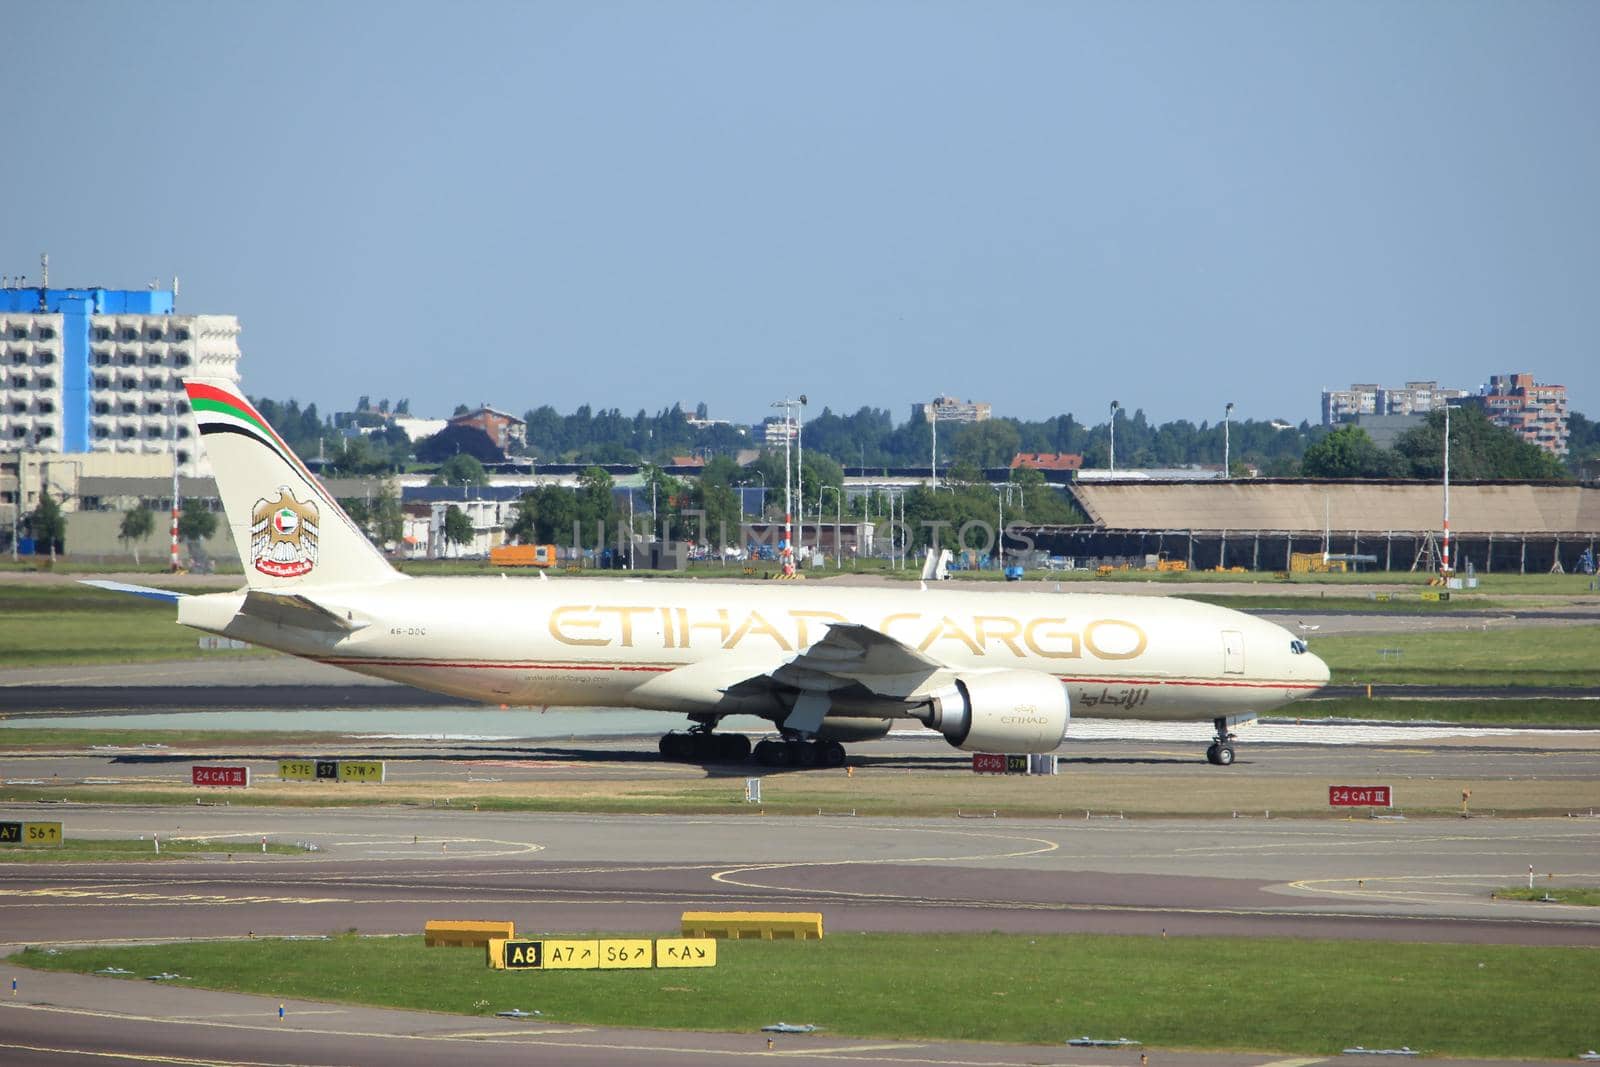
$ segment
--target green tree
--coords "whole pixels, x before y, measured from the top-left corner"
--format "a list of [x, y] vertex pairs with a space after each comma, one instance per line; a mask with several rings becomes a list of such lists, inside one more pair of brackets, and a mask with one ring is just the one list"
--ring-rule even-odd
[[1379, 448], [1365, 431], [1356, 425], [1340, 427], [1307, 447], [1301, 466], [1303, 475], [1308, 478], [1325, 479], [1403, 477], [1410, 473], [1404, 459], [1390, 451]]
[[394, 481], [390, 480], [382, 483], [372, 503], [369, 534], [380, 547], [400, 542], [404, 535], [404, 514], [397, 485]]
[[154, 516], [151, 510], [142, 503], [124, 513], [119, 529], [118, 537], [123, 543], [126, 550], [131, 543], [135, 565], [139, 564], [139, 542], [148, 537], [154, 530]]
[[[1496, 425], [1476, 406], [1464, 406], [1452, 411], [1450, 420], [1451, 478], [1465, 480], [1564, 480], [1570, 476], [1558, 457], [1525, 440], [1512, 431]], [[1406, 462], [1413, 477], [1436, 481], [1443, 475], [1444, 412], [1429, 413], [1425, 424], [1404, 433], [1396, 443], [1396, 453]]]
[[38, 504], [27, 520], [28, 530], [36, 545], [35, 552], [41, 546], [47, 546], [52, 562], [57, 558], [58, 553], [64, 553], [64, 546], [67, 522], [59, 506], [46, 489], [41, 492]]
[[609, 537], [617, 525], [618, 513], [613, 493], [613, 479], [602, 467], [590, 466], [580, 474], [577, 496], [577, 520], [581, 525], [582, 537], [586, 539], [594, 538], [602, 529]]
[[489, 483], [488, 475], [482, 463], [473, 456], [462, 453], [453, 456], [446, 460], [428, 483], [434, 486], [483, 486]]
[[183, 501], [178, 523], [179, 537], [186, 541], [203, 541], [213, 536], [217, 527], [217, 516], [203, 500], [190, 498]]
[[1021, 437], [1016, 423], [1009, 419], [992, 419], [965, 425], [954, 436], [953, 455], [982, 469], [1008, 466], [1012, 459], [1020, 449]]
[[354, 497], [340, 498], [337, 502], [356, 526], [365, 531], [370, 530], [371, 516], [372, 510], [369, 501], [364, 498]]
[[556, 485], [546, 485], [525, 493], [518, 502], [516, 514], [508, 532], [519, 543], [568, 544], [572, 542], [574, 521], [578, 518], [577, 495], [573, 490]]
[[470, 518], [456, 505], [450, 504], [444, 515], [443, 534], [447, 544], [464, 545], [472, 542], [475, 532]]

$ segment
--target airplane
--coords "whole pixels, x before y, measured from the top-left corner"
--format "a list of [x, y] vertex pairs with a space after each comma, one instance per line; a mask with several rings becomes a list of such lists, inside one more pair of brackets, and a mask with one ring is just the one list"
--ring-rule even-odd
[[1323, 687], [1329, 669], [1298, 637], [1276, 625], [1230, 609], [1169, 597], [916, 588], [841, 588], [809, 584], [621, 580], [610, 578], [513, 579], [499, 576], [413, 577], [398, 573], [240, 391], [227, 380], [195, 378], [184, 382], [243, 568], [244, 589], [192, 595], [104, 581], [87, 583], [176, 602], [178, 623], [206, 632], [468, 700], [500, 705], [648, 709], [687, 715], [693, 727], [661, 737], [660, 752], [669, 759], [740, 762], [753, 755], [749, 737], [715, 729], [728, 715], [753, 715], [773, 722], [779, 736], [754, 745], [753, 757], [766, 766], [840, 766], [846, 761], [845, 743], [883, 737], [896, 722], [916, 721], [962, 751], [1016, 754], [1052, 752], [1064, 742], [1073, 708], [1092, 717], [1213, 721], [1216, 733], [1206, 758], [1220, 767], [1234, 763], [1235, 726]]

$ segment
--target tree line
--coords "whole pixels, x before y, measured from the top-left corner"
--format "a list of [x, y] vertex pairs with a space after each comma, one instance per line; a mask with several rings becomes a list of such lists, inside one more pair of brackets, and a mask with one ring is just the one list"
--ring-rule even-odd
[[[1442, 479], [1444, 458], [1445, 412], [1430, 413], [1423, 424], [1400, 435], [1393, 448], [1380, 448], [1360, 426], [1343, 426], [1321, 437], [1307, 447], [1301, 466], [1301, 475], [1311, 478], [1390, 478], [1434, 480]], [[1479, 408], [1463, 407], [1454, 411], [1450, 419], [1450, 476], [1457, 480], [1559, 480], [1571, 477], [1566, 467], [1551, 453], [1492, 423]]]
[[[839, 414], [826, 407], [803, 423], [806, 457], [826, 457], [837, 466], [867, 469], [932, 469], [935, 432], [940, 471], [960, 462], [988, 470], [1007, 466], [1018, 452], [1082, 454], [1086, 468], [1106, 467], [1110, 460], [1110, 423], [1083, 423], [1069, 413], [1037, 421], [998, 417], [975, 423], [928, 423], [919, 412], [898, 425], [887, 410], [863, 406], [853, 414]], [[1434, 423], [1411, 432], [1412, 442], [1384, 457], [1352, 452], [1348, 430], [1247, 419], [1224, 423], [1180, 419], [1154, 424], [1140, 409], [1115, 413], [1115, 446], [1118, 467], [1149, 468], [1221, 465], [1225, 448], [1237, 476], [1252, 467], [1267, 477], [1336, 477], [1328, 470], [1363, 469], [1395, 472], [1370, 476], [1423, 477], [1427, 465], [1408, 458], [1422, 455]], [[729, 457], [763, 445], [757, 425], [750, 434], [728, 425], [695, 426], [679, 404], [650, 415], [642, 409], [630, 418], [615, 408], [595, 410], [587, 404], [564, 416], [548, 405], [526, 412], [527, 455], [546, 463], [669, 465], [676, 456]], [[346, 438], [311, 405], [260, 399], [256, 405], [291, 446], [305, 456], [322, 456], [329, 474], [359, 476], [397, 471], [414, 462], [437, 463], [464, 453], [485, 461], [500, 457], [484, 435], [457, 427], [414, 443], [370, 406], [355, 414], [377, 432]], [[1480, 464], [1484, 477], [1519, 478], [1529, 469], [1540, 470], [1540, 477], [1562, 477], [1584, 459], [1600, 456], [1600, 425], [1575, 412], [1570, 417], [1571, 450], [1564, 472], [1559, 458], [1542, 465], [1508, 446], [1491, 451], [1498, 464]], [[1455, 418], [1487, 423], [1480, 410], [1464, 406]], [[1338, 432], [1346, 435], [1330, 445], [1322, 443]]]

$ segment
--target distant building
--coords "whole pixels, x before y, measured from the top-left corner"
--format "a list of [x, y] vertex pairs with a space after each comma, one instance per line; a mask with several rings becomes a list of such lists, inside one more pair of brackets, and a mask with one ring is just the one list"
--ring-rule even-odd
[[404, 415], [390, 416], [389, 425], [401, 428], [412, 442], [442, 432], [450, 421], [442, 418], [427, 418]]
[[1474, 401], [1481, 406], [1491, 421], [1516, 433], [1524, 439], [1556, 455], [1564, 455], [1568, 452], [1569, 424], [1568, 398], [1565, 386], [1536, 383], [1530, 372], [1493, 376]]
[[182, 384], [184, 377], [204, 376], [238, 382], [240, 325], [233, 315], [176, 315], [173, 290], [57, 289], [45, 287], [0, 287], [0, 449], [72, 453], [107, 452], [175, 454], [183, 475], [209, 474], [209, 467], [195, 443], [196, 432]]
[[1408, 381], [1402, 387], [1394, 388], [1371, 383], [1355, 383], [1347, 390], [1324, 390], [1322, 394], [1322, 425], [1333, 427], [1353, 421], [1360, 416], [1377, 416], [1423, 414], [1443, 408], [1449, 401], [1468, 397], [1468, 390], [1441, 388], [1436, 380]]
[[1010, 464], [1011, 469], [1030, 469], [1054, 472], [1064, 472], [1082, 470], [1084, 458], [1081, 454], [1063, 453], [1016, 453]]
[[929, 403], [913, 403], [911, 407], [913, 419], [919, 416], [925, 421], [968, 423], [985, 421], [991, 419], [991, 404], [986, 402], [976, 402], [969, 400], [961, 400], [948, 396], [937, 396]]
[[449, 425], [475, 428], [483, 431], [502, 452], [509, 451], [512, 446], [526, 446], [526, 425], [523, 419], [484, 405], [474, 411], [449, 419]]
[[769, 446], [783, 445], [785, 438], [792, 440], [796, 437], [797, 427], [793, 421], [784, 418], [774, 417], [769, 417], [764, 422], [762, 427], [764, 443]]
[[1363, 429], [1378, 447], [1392, 450], [1401, 435], [1425, 423], [1426, 415], [1422, 413], [1391, 415], [1361, 415], [1351, 420], [1351, 424]]

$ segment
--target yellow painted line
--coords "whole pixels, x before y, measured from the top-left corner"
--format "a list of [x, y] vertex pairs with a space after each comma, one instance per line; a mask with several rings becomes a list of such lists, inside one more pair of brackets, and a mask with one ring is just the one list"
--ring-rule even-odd
[[1258, 1067], [1307, 1067], [1310, 1065], [1325, 1062], [1327, 1060], [1320, 1058], [1307, 1058], [1305, 1059], [1287, 1059], [1274, 1061], [1264, 1064], [1258, 1065]]
[[[9, 1043], [0, 1045], [0, 1050], [9, 1050], [65, 1056], [114, 1060], [129, 1062], [182, 1065], [196, 1065], [200, 1067], [283, 1067], [283, 1061], [258, 1061], [226, 1060], [213, 1057], [195, 1058], [131, 1052], [88, 1050], [76, 1048], [45, 1047]], [[335, 1067], [335, 1065], [307, 1065], [302, 1061], [294, 1067]]]
[[[458, 1038], [478, 1040], [495, 1039], [518, 1041], [541, 1038], [547, 1036], [576, 1034], [596, 1032], [594, 1027], [570, 1027], [555, 1029], [533, 1029], [521, 1030], [507, 1029], [488, 1031], [441, 1032], [431, 1037], [441, 1040]], [[524, 1020], [508, 1020], [508, 1023], [513, 1021], [530, 1022], [540, 1026], [538, 1019]]]
[[[195, 1022], [204, 1022], [216, 1019], [241, 1018], [261, 1018], [261, 1012], [234, 1012], [203, 1015], [176, 1015], [171, 1017], [174, 1021]], [[348, 1014], [350, 1009], [299, 1009], [295, 1012], [295, 1016], [316, 1015], [329, 1015]]]
[[738, 887], [783, 892], [800, 892], [849, 897], [894, 898], [895, 894], [778, 886], [740, 880], [732, 876], [751, 873], [813, 867], [834, 867], [867, 865], [890, 866], [897, 864], [964, 862], [1018, 858], [1058, 851], [1061, 844], [1052, 840], [1013, 834], [914, 828], [874, 827], [865, 829], [881, 829], [898, 834], [917, 832], [976, 838], [985, 840], [1025, 842], [1037, 847], [1019, 849], [1007, 852], [915, 857], [827, 860], [741, 865], [713, 872], [711, 881]]
[[923, 1048], [927, 1046], [912, 1044], [874, 1044], [833, 1048], [806, 1047], [784, 1050], [773, 1050], [780, 1055], [789, 1056], [827, 1056], [835, 1054], [850, 1054], [854, 1053], [903, 1049], [909, 1050]]

